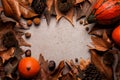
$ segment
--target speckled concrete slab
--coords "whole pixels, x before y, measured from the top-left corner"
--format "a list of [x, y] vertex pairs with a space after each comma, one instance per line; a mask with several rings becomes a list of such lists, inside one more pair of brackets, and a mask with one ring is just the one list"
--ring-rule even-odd
[[[89, 58], [89, 54], [87, 45], [90, 44], [90, 35], [88, 35], [88, 32], [84, 29], [87, 27], [91, 28], [94, 25], [88, 25], [84, 26], [79, 23], [79, 21], [76, 21], [75, 16], [74, 19], [74, 26], [73, 26], [64, 18], [63, 18], [58, 22], [57, 23], [55, 18], [54, 16], [51, 20], [49, 27], [46, 22], [46, 19], [41, 19], [41, 24], [39, 26], [35, 26], [34, 24], [29, 28], [31, 29], [24, 31], [26, 32], [30, 32], [32, 36], [31, 37], [30, 39], [25, 39], [33, 46], [30, 48], [32, 51], [32, 56], [36, 58], [37, 59], [39, 58], [39, 54], [42, 53], [42, 54], [46, 59], [51, 60], [56, 60], [54, 61], [59, 62], [61, 60], [68, 60], [78, 58], [78, 59], [81, 58], [81, 57], [86, 59]], [[26, 49], [30, 49], [28, 48], [23, 48]]]

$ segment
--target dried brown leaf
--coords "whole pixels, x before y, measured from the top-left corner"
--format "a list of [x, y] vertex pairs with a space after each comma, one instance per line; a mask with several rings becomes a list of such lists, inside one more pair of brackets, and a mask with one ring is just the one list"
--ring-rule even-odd
[[19, 6], [19, 2], [18, 4], [17, 0], [1, 0], [4, 11], [5, 15], [14, 19], [18, 21], [20, 20], [21, 14]]
[[60, 76], [62, 72], [64, 67], [65, 67], [64, 61], [61, 61], [58, 66], [55, 70], [51, 75], [51, 79], [49, 80], [58, 80], [58, 79]]
[[16, 38], [18, 41], [19, 46], [23, 46], [30, 47], [32, 46], [28, 43], [22, 38], [23, 32], [17, 31], [14, 33], [16, 34]]
[[91, 35], [102, 36], [105, 29], [101, 29], [98, 27], [93, 27], [89, 33]]
[[13, 48], [11, 48], [8, 50], [4, 51], [0, 51], [0, 57], [2, 58], [3, 62], [3, 63], [8, 60], [12, 57], [13, 57], [15, 49], [16, 48], [11, 47]]
[[40, 72], [40, 79], [43, 80], [49, 80], [49, 76], [50, 76], [48, 69], [48, 61], [44, 59], [44, 58], [41, 53], [39, 57], [39, 62], [41, 67]]
[[108, 36], [107, 32], [108, 31], [104, 30], [103, 35], [103, 39], [109, 43], [111, 44], [112, 42]]
[[90, 60], [88, 59], [89, 60], [80, 59], [80, 69], [82, 70], [86, 69], [86, 67], [90, 64]]
[[86, 0], [75, 0], [75, 5], [79, 4], [85, 1]]
[[108, 80], [112, 80], [113, 78], [113, 73], [111, 68], [106, 66], [105, 65], [102, 60], [102, 58], [98, 55], [97, 55], [96, 51], [91, 49], [90, 51], [91, 55], [91, 60], [94, 65], [103, 73], [104, 73], [104, 74]]
[[30, 6], [33, 0], [16, 0], [20, 3], [21, 3], [26, 6]]
[[0, 15], [3, 11], [3, 7], [0, 7]]
[[96, 36], [97, 37], [91, 36], [92, 42], [95, 47], [96, 50], [100, 51], [104, 51], [108, 50], [111, 46], [111, 44], [101, 38]]
[[74, 79], [73, 75], [69, 73], [68, 73], [64, 75], [63, 75], [58, 79], [61, 80], [77, 80], [75, 79]]
[[54, 0], [48, 0], [46, 1], [47, 7], [44, 14], [46, 18], [46, 19], [48, 26], [50, 24], [51, 16], [53, 12], [52, 13], [52, 8], [54, 4]]
[[[78, 9], [80, 9], [76, 11], [78, 11], [77, 14], [77, 20], [81, 19], [81, 18], [86, 16], [91, 13], [91, 9], [89, 8], [91, 8], [91, 4], [86, 0], [83, 2], [84, 3], [80, 5]], [[79, 10], [80, 10], [80, 11], [79, 12]]]
[[39, 15], [35, 13], [30, 7], [22, 5], [20, 2], [19, 5], [22, 17], [27, 19], [36, 17], [37, 16]]
[[73, 6], [66, 14], [62, 14], [58, 9], [57, 4], [57, 0], [55, 0], [55, 9], [57, 17], [56, 15], [57, 22], [58, 21], [63, 17], [64, 17], [73, 25], [74, 25], [73, 22], [74, 10]]

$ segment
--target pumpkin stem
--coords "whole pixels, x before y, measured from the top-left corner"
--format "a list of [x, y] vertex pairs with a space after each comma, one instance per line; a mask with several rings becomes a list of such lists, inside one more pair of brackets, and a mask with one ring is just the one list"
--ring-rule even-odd
[[29, 71], [31, 68], [29, 67], [25, 68]]
[[97, 20], [96, 19], [94, 15], [95, 14], [91, 14], [87, 19], [88, 23], [93, 23]]

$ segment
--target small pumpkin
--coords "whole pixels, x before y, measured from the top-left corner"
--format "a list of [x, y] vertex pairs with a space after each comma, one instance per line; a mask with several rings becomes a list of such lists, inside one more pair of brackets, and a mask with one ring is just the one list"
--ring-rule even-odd
[[113, 24], [114, 23], [118, 21], [119, 19], [120, 21], [120, 1], [118, 0], [98, 0], [94, 5], [91, 13], [87, 19], [88, 21], [88, 23], [96, 22], [100, 24], [107, 25]]

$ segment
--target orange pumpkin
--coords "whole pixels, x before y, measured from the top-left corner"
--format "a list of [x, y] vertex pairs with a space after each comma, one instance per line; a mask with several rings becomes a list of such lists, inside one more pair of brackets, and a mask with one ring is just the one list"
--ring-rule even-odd
[[118, 0], [99, 0], [94, 4], [92, 12], [88, 18], [87, 21], [88, 19], [88, 23], [96, 22], [100, 24], [107, 25], [112, 24], [118, 21], [119, 19], [120, 21], [120, 1]]

